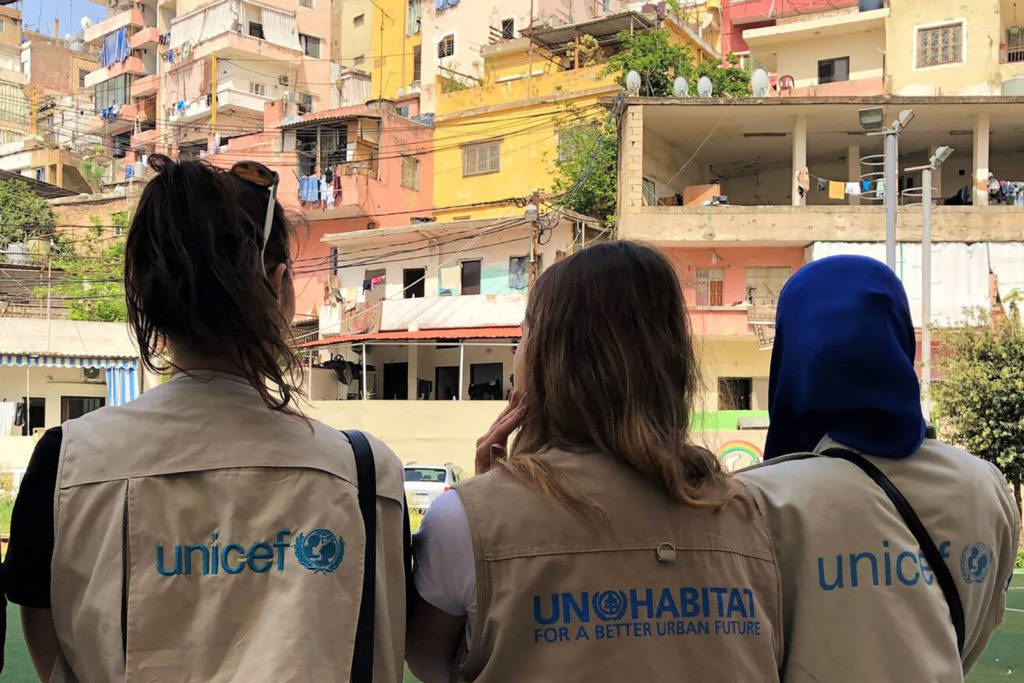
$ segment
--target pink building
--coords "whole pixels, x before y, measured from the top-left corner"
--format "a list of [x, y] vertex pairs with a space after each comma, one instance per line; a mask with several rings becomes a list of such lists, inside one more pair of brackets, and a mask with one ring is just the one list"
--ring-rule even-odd
[[376, 100], [360, 105], [283, 119], [280, 103], [267, 104], [263, 132], [233, 139], [209, 160], [224, 168], [242, 159], [255, 159], [277, 171], [281, 179], [277, 197], [286, 210], [296, 216], [298, 231], [293, 257], [296, 280], [297, 318], [317, 318], [321, 306], [338, 286], [331, 279], [351, 259], [321, 240], [328, 234], [407, 225], [423, 219], [432, 219], [433, 183], [433, 129], [430, 120], [419, 117], [417, 99], [399, 101]]

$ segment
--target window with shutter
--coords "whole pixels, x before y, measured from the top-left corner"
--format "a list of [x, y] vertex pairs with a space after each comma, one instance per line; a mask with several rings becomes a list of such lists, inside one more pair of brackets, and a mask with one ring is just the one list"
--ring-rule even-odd
[[500, 141], [484, 142], [463, 147], [463, 177], [499, 172], [500, 168]]
[[927, 28], [917, 29], [917, 67], [922, 68], [963, 62], [963, 22], [958, 22], [945, 25]]
[[698, 269], [696, 287], [696, 306], [724, 306], [724, 269]]

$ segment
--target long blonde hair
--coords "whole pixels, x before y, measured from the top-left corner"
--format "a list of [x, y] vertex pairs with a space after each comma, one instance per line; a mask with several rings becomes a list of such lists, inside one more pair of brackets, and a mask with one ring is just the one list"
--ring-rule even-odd
[[524, 418], [509, 455], [499, 465], [529, 485], [578, 511], [600, 512], [598, 504], [585, 495], [557, 465], [557, 459], [536, 457], [549, 450], [607, 454], [625, 463], [662, 488], [670, 498], [691, 506], [720, 508], [732, 498], [722, 486], [728, 478], [714, 454], [690, 441], [690, 413], [700, 383], [684, 301], [676, 273], [664, 255], [649, 247], [625, 240], [592, 246], [545, 270], [530, 294], [525, 323], [528, 330], [524, 351], [525, 377], [516, 380], [524, 393]]

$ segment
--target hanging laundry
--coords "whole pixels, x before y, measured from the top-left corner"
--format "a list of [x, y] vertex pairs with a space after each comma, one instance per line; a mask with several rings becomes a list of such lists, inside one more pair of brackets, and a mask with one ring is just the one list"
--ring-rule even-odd
[[828, 184], [828, 180], [821, 178], [817, 178], [817, 190], [820, 192], [826, 191]]
[[861, 180], [861, 186], [862, 192], [869, 192], [872, 188], [873, 184], [871, 180]]
[[797, 181], [798, 187], [806, 193], [810, 191], [810, 177], [809, 170], [805, 167], [799, 170], [797, 174]]
[[845, 183], [836, 181], [828, 181], [828, 194], [830, 200], [841, 200], [845, 199]]
[[884, 179], [880, 179], [876, 181], [876, 197], [880, 199], [884, 199], [885, 195], [885, 186]]
[[319, 179], [319, 190], [320, 200], [322, 204], [322, 208], [328, 208], [328, 203], [330, 203], [333, 208], [333, 187], [326, 174], [324, 174]]
[[333, 200], [335, 203], [342, 194], [341, 183], [341, 178], [340, 174], [336, 171], [333, 178]]
[[375, 287], [384, 283], [387, 277], [383, 275], [382, 276], [378, 276], [371, 279], [370, 282], [371, 289]]
[[847, 182], [846, 185], [846, 193], [851, 196], [861, 196], [861, 184], [857, 182]]
[[126, 61], [130, 54], [131, 50], [126, 28], [121, 28], [109, 34], [104, 38], [100, 56], [100, 64], [105, 68]]
[[314, 176], [306, 176], [299, 179], [300, 202], [318, 202], [320, 198], [319, 190], [320, 190], [318, 177]]

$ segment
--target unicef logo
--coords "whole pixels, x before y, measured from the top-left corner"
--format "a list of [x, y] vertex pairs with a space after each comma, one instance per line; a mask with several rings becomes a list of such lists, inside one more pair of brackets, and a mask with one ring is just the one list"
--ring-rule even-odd
[[593, 597], [593, 604], [594, 610], [598, 617], [604, 621], [616, 621], [621, 619], [625, 615], [627, 607], [627, 599], [626, 594], [622, 591], [617, 591], [610, 590], [595, 593]]
[[992, 551], [989, 545], [983, 542], [978, 542], [965, 547], [962, 553], [960, 561], [960, 569], [962, 577], [967, 584], [984, 582], [989, 573], [992, 561]]
[[300, 534], [296, 536], [294, 547], [296, 558], [302, 566], [317, 573], [329, 573], [335, 571], [342, 562], [345, 551], [345, 542], [328, 529], [318, 528], [306, 534]]

